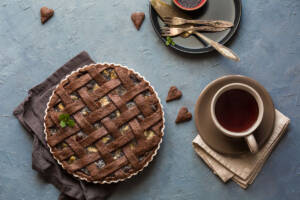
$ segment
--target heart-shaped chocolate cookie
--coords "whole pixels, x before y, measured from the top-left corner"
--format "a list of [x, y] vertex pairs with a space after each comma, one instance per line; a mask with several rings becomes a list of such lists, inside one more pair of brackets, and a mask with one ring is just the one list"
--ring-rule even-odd
[[54, 14], [54, 10], [52, 9], [50, 9], [46, 7], [42, 7], [40, 10], [41, 18], [41, 23], [43, 24], [49, 20]]
[[139, 30], [145, 18], [145, 14], [142, 12], [136, 12], [131, 15], [131, 19], [133, 22], [137, 30]]
[[180, 99], [182, 95], [182, 92], [175, 86], [171, 86], [169, 90], [167, 98], [166, 97], [166, 102], [172, 101], [178, 99]]
[[183, 107], [180, 109], [175, 122], [178, 123], [187, 122], [185, 121], [190, 121], [192, 118], [192, 114], [188, 111], [187, 107]]

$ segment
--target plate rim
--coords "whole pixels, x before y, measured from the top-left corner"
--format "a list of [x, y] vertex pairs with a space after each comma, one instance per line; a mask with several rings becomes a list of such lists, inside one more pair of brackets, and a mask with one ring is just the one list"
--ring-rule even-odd
[[[225, 44], [226, 44], [235, 34], [239, 26], [241, 20], [242, 12], [242, 4], [241, 0], [233, 0], [235, 3], [235, 7], [238, 7], [238, 15], [235, 17], [233, 29], [232, 27], [231, 31], [218, 43]], [[202, 54], [210, 52], [216, 50], [212, 47], [211, 46], [197, 49], [193, 49], [187, 48], [176, 44], [173, 46], [168, 46], [172, 49], [181, 52], [189, 54]], [[153, 13], [157, 13], [156, 12], [149, 1], [149, 10], [150, 20], [153, 28], [157, 35], [161, 40], [165, 45], [166, 39], [163, 37], [162, 37], [160, 32], [157, 27], [157, 23], [154, 19]]]

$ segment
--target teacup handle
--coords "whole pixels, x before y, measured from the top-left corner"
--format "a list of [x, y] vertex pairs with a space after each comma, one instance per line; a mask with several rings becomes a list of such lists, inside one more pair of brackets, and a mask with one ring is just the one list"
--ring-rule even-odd
[[258, 145], [254, 136], [253, 135], [253, 134], [246, 136], [245, 139], [251, 152], [251, 153], [255, 154], [253, 153], [257, 153], [258, 149]]

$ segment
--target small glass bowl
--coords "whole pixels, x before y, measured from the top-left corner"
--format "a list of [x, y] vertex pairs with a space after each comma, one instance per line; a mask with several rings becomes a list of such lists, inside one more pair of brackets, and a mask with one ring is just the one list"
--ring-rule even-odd
[[176, 6], [182, 10], [187, 11], [195, 11], [199, 9], [204, 6], [207, 1], [208, 0], [201, 0], [197, 6], [191, 8], [185, 7], [178, 2], [178, 0], [173, 0], [173, 2]]

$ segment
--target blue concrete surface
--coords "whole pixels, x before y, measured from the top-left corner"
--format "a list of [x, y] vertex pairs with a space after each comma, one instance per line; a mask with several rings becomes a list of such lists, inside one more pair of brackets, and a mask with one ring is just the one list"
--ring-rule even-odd
[[[193, 199], [267, 200], [282, 199], [297, 200], [300, 195], [300, 82], [300, 0], [285, 0], [243, 1], [243, 14], [240, 28], [230, 47], [241, 57], [241, 62], [235, 63], [222, 57], [216, 53], [197, 56], [189, 56], [178, 54], [164, 46], [153, 31], [149, 18], [147, 0], [116, 0], [112, 1], [82, 0], [65, 1], [57, 0], [38, 1], [34, 0], [0, 0], [0, 159], [0, 199], [50, 200], [57, 199], [59, 193], [57, 189], [45, 182], [31, 168], [31, 151], [32, 139], [12, 115], [13, 110], [24, 98], [30, 88], [42, 81], [59, 67], [82, 50], [86, 50], [95, 60], [119, 63], [130, 66], [145, 76], [156, 89], [161, 99], [165, 98], [170, 85], [175, 85], [183, 91], [183, 99], [167, 104], [163, 101], [166, 118], [166, 125], [164, 141], [157, 157], [143, 173], [119, 185], [110, 200], [128, 199], [137, 200], [143, 199], [172, 200]], [[178, 108], [186, 105], [192, 112], [199, 92], [211, 81], [225, 74], [243, 74], [254, 78], [264, 85], [271, 94], [277, 108], [292, 119], [288, 134], [284, 137], [265, 165], [252, 186], [246, 192], [234, 183], [223, 184], [194, 153], [191, 143], [196, 134], [196, 129], [193, 121], [176, 126], [174, 122]], [[146, 19], [139, 33], [135, 30], [130, 19], [130, 14], [135, 11], [142, 11], [146, 13]], [[39, 8], [44, 5], [55, 9], [55, 15], [46, 25], [41, 25], [39, 17]]]

